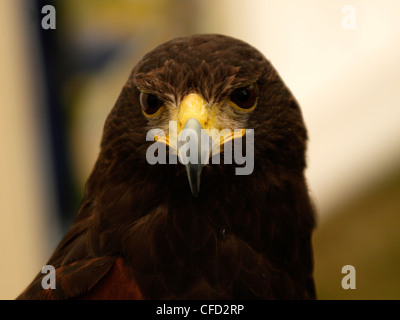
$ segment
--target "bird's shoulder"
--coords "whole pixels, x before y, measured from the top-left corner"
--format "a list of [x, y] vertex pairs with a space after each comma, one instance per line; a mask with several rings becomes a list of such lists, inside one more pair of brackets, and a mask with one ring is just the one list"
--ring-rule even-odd
[[83, 201], [76, 220], [70, 229], [65, 235], [46, 264], [52, 267], [55, 286], [49, 286], [45, 284], [49, 280], [48, 273], [39, 273], [32, 282], [17, 298], [21, 300], [39, 300], [46, 299], [50, 300], [73, 299], [141, 299], [142, 295], [136, 283], [129, 270], [126, 266], [122, 258], [116, 254], [102, 255], [96, 255], [94, 251], [90, 249], [91, 245], [90, 239], [93, 232], [91, 229], [96, 207], [94, 201]]
[[55, 300], [74, 299], [97, 300], [107, 300], [116, 299], [120, 300], [127, 299], [142, 299], [142, 295], [135, 281], [131, 275], [122, 258], [115, 256], [107, 256], [98, 258], [82, 259], [59, 267], [55, 269], [55, 287], [44, 288], [43, 284], [45, 273], [37, 277], [31, 284], [17, 299], [22, 300]]

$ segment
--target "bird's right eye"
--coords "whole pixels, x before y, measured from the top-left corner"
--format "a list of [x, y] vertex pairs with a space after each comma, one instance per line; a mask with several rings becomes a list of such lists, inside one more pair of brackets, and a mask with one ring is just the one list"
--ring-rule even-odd
[[163, 102], [154, 94], [144, 92], [140, 92], [140, 102], [142, 109], [145, 114], [145, 115], [150, 116], [154, 115], [160, 110], [163, 105]]

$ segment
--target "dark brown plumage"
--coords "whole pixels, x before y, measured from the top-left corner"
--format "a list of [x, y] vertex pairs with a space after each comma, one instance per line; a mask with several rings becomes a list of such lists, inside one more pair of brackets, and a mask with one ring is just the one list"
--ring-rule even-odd
[[[85, 196], [75, 222], [48, 262], [57, 269], [57, 285], [55, 290], [41, 288], [41, 273], [18, 298], [23, 299], [113, 299], [201, 299], [205, 298], [308, 299], [315, 298], [311, 238], [315, 219], [304, 176], [307, 133], [298, 104], [273, 67], [259, 51], [242, 41], [221, 35], [195, 35], [174, 39], [159, 46], [143, 57], [133, 70], [105, 124], [99, 157], [87, 182]], [[169, 120], [176, 119], [185, 97], [194, 92], [206, 101], [205, 108], [214, 115], [213, 122], [230, 129], [235, 125], [254, 129], [254, 172], [249, 175], [235, 175], [235, 164], [211, 164], [203, 167], [201, 173], [201, 186], [197, 197], [192, 194], [184, 164], [149, 164], [146, 159], [146, 150], [152, 142], [146, 140], [146, 133], [153, 128], [167, 128]], [[231, 99], [245, 99], [252, 91], [256, 96], [256, 108], [234, 108]], [[141, 96], [144, 110], [156, 111], [154, 116], [144, 114], [141, 107]]]

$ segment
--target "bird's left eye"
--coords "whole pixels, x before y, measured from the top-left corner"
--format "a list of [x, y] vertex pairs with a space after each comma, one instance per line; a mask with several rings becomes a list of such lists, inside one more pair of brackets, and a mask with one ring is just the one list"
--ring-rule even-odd
[[258, 93], [257, 86], [254, 84], [248, 86], [235, 89], [229, 96], [231, 101], [237, 106], [242, 109], [250, 109], [255, 106], [256, 100], [257, 102]]
[[157, 95], [149, 93], [141, 92], [140, 95], [140, 102], [143, 112], [147, 115], [153, 115], [161, 108], [163, 104], [161, 100], [157, 97]]

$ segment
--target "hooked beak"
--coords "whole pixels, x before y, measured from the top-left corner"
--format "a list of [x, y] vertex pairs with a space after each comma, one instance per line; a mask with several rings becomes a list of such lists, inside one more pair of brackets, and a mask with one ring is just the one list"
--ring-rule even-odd
[[[202, 167], [207, 164], [211, 155], [215, 153], [219, 153], [219, 146], [230, 140], [244, 136], [245, 129], [235, 133], [229, 130], [218, 131], [221, 129], [218, 123], [218, 118], [215, 111], [217, 108], [210, 108], [209, 104], [197, 93], [190, 93], [181, 101], [177, 118], [177, 125], [176, 132], [170, 132], [166, 137], [159, 137], [157, 141], [163, 142], [173, 148], [177, 152], [179, 160], [185, 166], [192, 195], [196, 197], [199, 196]], [[176, 139], [177, 134], [177, 145], [172, 142]]]
[[[180, 162], [185, 165], [191, 191], [193, 196], [197, 197], [200, 189], [201, 173], [203, 167], [208, 161], [212, 148], [212, 142], [208, 135], [204, 133], [203, 129], [199, 121], [194, 118], [189, 118], [186, 123], [178, 138], [178, 154]], [[188, 149], [191, 153], [188, 158], [187, 154]], [[190, 140], [186, 141], [188, 137]]]

